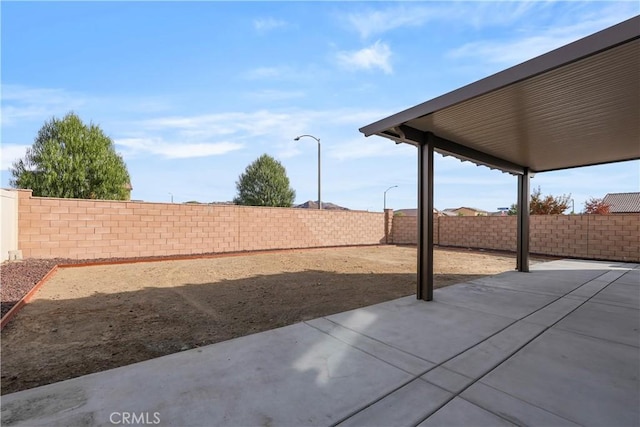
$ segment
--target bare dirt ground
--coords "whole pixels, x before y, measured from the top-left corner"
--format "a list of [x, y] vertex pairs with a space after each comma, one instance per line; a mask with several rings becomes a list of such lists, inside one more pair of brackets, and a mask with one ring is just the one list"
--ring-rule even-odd
[[[416, 247], [376, 246], [369, 247], [302, 250], [208, 259], [152, 262], [61, 269], [36, 295], [1, 332], [1, 393], [5, 394], [141, 361], [294, 323], [373, 304], [415, 293]], [[514, 256], [485, 252], [435, 249], [436, 288], [514, 269]]]

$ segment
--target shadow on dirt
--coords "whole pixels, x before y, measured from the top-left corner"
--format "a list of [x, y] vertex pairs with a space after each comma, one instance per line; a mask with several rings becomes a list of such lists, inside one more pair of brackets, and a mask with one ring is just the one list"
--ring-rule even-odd
[[[251, 278], [204, 284], [178, 284], [170, 288], [146, 288], [140, 291], [116, 293], [98, 293], [86, 298], [59, 300], [36, 299], [23, 308], [2, 332], [1, 393], [5, 394], [141, 361], [295, 323], [374, 304], [415, 293], [416, 274], [341, 274], [324, 271], [307, 270], [302, 272], [255, 276]], [[484, 275], [443, 275], [435, 276], [436, 287], [477, 279]]]

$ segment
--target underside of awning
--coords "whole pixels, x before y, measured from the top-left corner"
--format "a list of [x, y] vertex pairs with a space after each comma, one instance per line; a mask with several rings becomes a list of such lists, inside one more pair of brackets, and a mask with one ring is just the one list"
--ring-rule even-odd
[[640, 15], [631, 19], [481, 80], [368, 125], [359, 130], [366, 136], [377, 135], [392, 139], [398, 143], [408, 143], [418, 147], [419, 182], [418, 207], [418, 297], [429, 300], [432, 292], [432, 258], [433, 165], [433, 151], [518, 175], [518, 270], [528, 272], [528, 252], [529, 178], [532, 173], [640, 159]]
[[532, 173], [636, 159], [640, 158], [640, 16], [622, 23], [459, 89], [359, 129], [367, 136], [378, 135], [417, 145], [425, 132], [431, 132], [444, 142], [436, 142], [435, 150], [508, 171], [528, 167]]

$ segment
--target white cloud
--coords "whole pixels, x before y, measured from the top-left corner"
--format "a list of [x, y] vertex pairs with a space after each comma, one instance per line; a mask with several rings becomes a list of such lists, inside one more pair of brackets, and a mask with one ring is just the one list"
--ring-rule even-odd
[[125, 155], [134, 155], [142, 153], [149, 153], [162, 156], [168, 158], [177, 159], [186, 158], [205, 157], [224, 154], [241, 149], [243, 145], [238, 143], [228, 142], [206, 143], [183, 143], [166, 141], [161, 138], [158, 137], [154, 138], [127, 138], [117, 139], [114, 141], [117, 146], [125, 148]]
[[276, 67], [259, 67], [248, 71], [244, 74], [245, 78], [252, 79], [260, 79], [280, 77], [284, 74], [286, 70]]
[[26, 151], [30, 146], [28, 145], [8, 144], [4, 143], [0, 146], [0, 170], [8, 170], [10, 166], [12, 166], [13, 162], [21, 158], [24, 158]]
[[354, 70], [363, 69], [368, 70], [377, 68], [390, 75], [393, 71], [391, 64], [390, 65], [391, 50], [387, 44], [378, 41], [370, 46], [357, 51], [345, 52], [347, 51], [338, 52], [337, 57], [338, 63], [343, 67], [350, 70]]
[[247, 93], [245, 96], [250, 99], [262, 101], [275, 101], [286, 100], [290, 99], [303, 98], [306, 94], [302, 91], [289, 91], [269, 89], [264, 89], [258, 91]]
[[508, 25], [526, 16], [530, 16], [532, 8], [544, 8], [548, 4], [535, 1], [520, 1], [516, 2], [465, 2], [461, 4], [457, 2], [446, 2], [412, 5], [403, 4], [382, 9], [372, 9], [347, 14], [343, 19], [349, 29], [355, 29], [363, 39], [398, 29], [410, 27], [419, 27], [431, 22], [441, 25], [463, 22], [476, 28], [480, 28], [498, 25]]
[[624, 20], [626, 14], [603, 14], [595, 15], [587, 14], [576, 24], [563, 26], [556, 24], [543, 31], [538, 28], [533, 28], [534, 34], [525, 34], [519, 37], [514, 37], [507, 40], [492, 40], [478, 41], [465, 44], [449, 52], [447, 57], [455, 59], [465, 59], [472, 60], [476, 64], [491, 64], [503, 67], [517, 64], [538, 56], [584, 37]]
[[312, 76], [317, 75], [320, 70], [312, 64], [309, 64], [301, 68], [296, 68], [288, 65], [268, 66], [259, 67], [247, 70], [240, 75], [247, 80], [271, 80], [286, 81], [289, 83], [292, 81], [307, 82]]
[[327, 148], [327, 155], [340, 161], [376, 157], [384, 157], [402, 155], [415, 155], [415, 148], [406, 144], [396, 145], [390, 140], [377, 137], [367, 138], [356, 138], [339, 143], [333, 144]]
[[176, 132], [182, 137], [189, 139], [198, 138], [198, 139], [234, 135], [242, 135], [250, 137], [278, 132], [285, 132], [290, 129], [293, 118], [292, 112], [276, 112], [264, 110], [248, 113], [240, 112], [230, 112], [192, 116], [176, 116], [164, 117], [143, 121], [138, 124], [148, 131]]
[[431, 9], [424, 7], [411, 7], [401, 6], [382, 10], [373, 10], [357, 13], [353, 13], [346, 15], [346, 20], [349, 27], [354, 29], [359, 33], [362, 38], [367, 38], [372, 35], [379, 34], [401, 27], [410, 26], [420, 26], [428, 20], [431, 14]]
[[10, 126], [20, 121], [37, 120], [45, 120], [50, 118], [55, 115], [63, 115], [70, 111], [75, 110], [86, 104], [86, 100], [81, 96], [61, 89], [41, 88], [34, 88], [21, 85], [3, 84], [1, 88], [3, 102], [1, 117], [2, 126]]
[[296, 143], [290, 142], [278, 144], [278, 148], [277, 157], [281, 159], [285, 159], [292, 158], [298, 156], [302, 152]]
[[284, 27], [287, 25], [287, 21], [279, 20], [274, 18], [268, 17], [269, 18], [264, 18], [253, 20], [253, 24], [256, 31], [264, 33], [265, 32]]

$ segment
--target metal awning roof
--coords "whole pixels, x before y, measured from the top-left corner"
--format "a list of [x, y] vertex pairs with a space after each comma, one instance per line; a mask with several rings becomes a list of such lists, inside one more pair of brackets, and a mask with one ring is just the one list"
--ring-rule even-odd
[[525, 167], [532, 173], [629, 160], [640, 159], [640, 15], [624, 22], [456, 90], [366, 126], [359, 130], [367, 136], [376, 135], [415, 145], [423, 143], [426, 135], [430, 135], [435, 151], [515, 174], [521, 174]]

